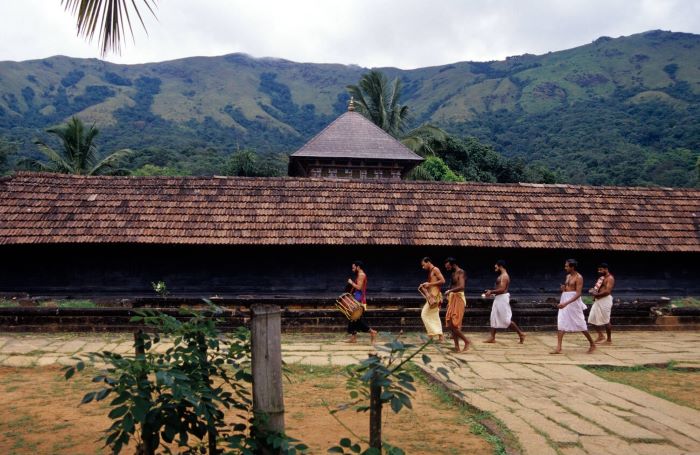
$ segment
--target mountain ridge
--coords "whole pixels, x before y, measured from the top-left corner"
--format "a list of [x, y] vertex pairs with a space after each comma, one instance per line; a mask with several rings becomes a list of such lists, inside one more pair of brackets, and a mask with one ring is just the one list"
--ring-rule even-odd
[[[403, 102], [411, 107], [414, 124], [433, 122], [454, 134], [477, 137], [508, 157], [516, 157], [558, 170], [571, 183], [616, 184], [649, 184], [691, 186], [698, 182], [690, 163], [700, 150], [700, 35], [656, 30], [619, 38], [601, 37], [588, 44], [540, 55], [524, 54], [486, 62], [467, 61], [415, 69], [377, 68], [391, 77], [403, 80]], [[42, 130], [76, 115], [101, 127], [103, 148], [212, 148], [225, 155], [241, 147], [253, 147], [262, 153], [277, 152], [291, 153], [346, 109], [347, 102], [346, 85], [356, 83], [368, 68], [338, 63], [299, 63], [276, 57], [254, 57], [244, 53], [232, 53], [221, 56], [196, 56], [160, 62], [129, 65], [60, 56], [16, 62], [0, 61], [0, 136], [23, 142], [23, 154], [32, 154], [31, 138], [42, 135]], [[629, 171], [639, 155], [652, 166], [644, 175], [623, 170], [591, 175], [566, 168], [567, 156], [574, 156], [574, 162], [592, 168], [591, 153], [598, 161], [598, 166], [610, 166], [600, 155], [612, 155], [622, 160]], [[651, 165], [674, 153], [670, 174], [665, 177]]]

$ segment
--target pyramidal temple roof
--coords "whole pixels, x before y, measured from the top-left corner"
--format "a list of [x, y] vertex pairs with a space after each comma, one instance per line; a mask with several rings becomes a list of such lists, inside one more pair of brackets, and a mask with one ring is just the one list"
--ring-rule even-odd
[[354, 111], [348, 111], [334, 121], [292, 155], [291, 157], [345, 158], [408, 161], [420, 162], [424, 159], [416, 154], [362, 115]]

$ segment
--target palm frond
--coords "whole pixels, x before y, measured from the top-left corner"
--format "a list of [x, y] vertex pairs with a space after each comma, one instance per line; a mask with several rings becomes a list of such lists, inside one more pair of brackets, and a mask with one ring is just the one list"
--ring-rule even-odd
[[416, 153], [422, 156], [428, 156], [435, 155], [437, 150], [442, 148], [448, 139], [449, 135], [445, 131], [438, 127], [428, 124], [426, 124], [412, 130], [401, 138], [401, 143]]
[[435, 181], [429, 170], [422, 164], [410, 170], [406, 177], [407, 180], [430, 181]]
[[39, 172], [52, 172], [53, 170], [48, 168], [46, 164], [38, 160], [32, 158], [24, 157], [26, 158], [19, 159], [16, 163], [17, 169]]
[[405, 146], [415, 153], [421, 156], [428, 156], [434, 154], [434, 150], [426, 139], [420, 136], [407, 136], [402, 138], [401, 138], [400, 142]]
[[71, 162], [66, 160], [61, 154], [53, 149], [42, 141], [35, 141], [39, 151], [48, 159], [48, 163], [43, 163], [33, 159], [39, 166], [40, 170], [49, 172], [68, 173], [75, 173], [75, 170]]
[[128, 175], [131, 171], [124, 169], [115, 167], [115, 166], [119, 160], [133, 153], [133, 151], [129, 149], [121, 149], [109, 155], [96, 164], [88, 173], [88, 175]]
[[[126, 25], [129, 30], [129, 34], [133, 37], [133, 30], [130, 15], [130, 10], [134, 12], [145, 31], [145, 25], [136, 0], [61, 0], [61, 4], [77, 18], [77, 33], [89, 41], [93, 40], [99, 24], [99, 38], [102, 57], [111, 51], [121, 53], [121, 44], [126, 35]], [[155, 16], [156, 0], [140, 0], [150, 13]]]
[[408, 134], [422, 135], [433, 139], [439, 142], [443, 142], [447, 140], [449, 136], [447, 132], [440, 128], [436, 126], [429, 124], [425, 124], [412, 130]]

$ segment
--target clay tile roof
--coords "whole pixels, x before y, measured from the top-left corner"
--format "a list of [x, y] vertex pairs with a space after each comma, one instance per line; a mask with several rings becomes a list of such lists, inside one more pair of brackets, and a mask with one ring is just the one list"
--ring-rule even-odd
[[416, 154], [363, 116], [356, 112], [346, 112], [330, 124], [297, 151], [290, 156], [293, 157], [347, 158], [398, 160], [419, 162], [424, 159]]
[[594, 187], [559, 185], [400, 182], [370, 182], [301, 178], [93, 177], [38, 173], [20, 173], [0, 181], [0, 244], [107, 243], [285, 245], [339, 245], [359, 244], [580, 249], [671, 252], [700, 252], [700, 189]]

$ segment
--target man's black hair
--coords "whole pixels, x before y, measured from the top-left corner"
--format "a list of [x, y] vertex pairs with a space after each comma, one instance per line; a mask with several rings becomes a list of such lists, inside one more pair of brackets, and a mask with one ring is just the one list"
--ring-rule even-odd
[[574, 259], [567, 259], [565, 262], [571, 267], [575, 269], [573, 270], [576, 270], [578, 266], [578, 262]]
[[447, 263], [451, 265], [452, 266], [457, 265], [457, 262], [455, 258], [453, 257], [447, 257], [444, 261], [444, 263]]
[[427, 262], [432, 263], [432, 259], [429, 257], [427, 256], [422, 259], [422, 262]]
[[602, 262], [598, 265], [598, 269], [599, 268], [609, 269], [609, 267], [607, 263], [606, 262]]
[[352, 265], [354, 265], [359, 268], [364, 269], [364, 263], [360, 260], [354, 260], [352, 263]]
[[502, 259], [500, 259], [496, 261], [496, 265], [500, 266], [505, 268], [506, 266], [506, 261]]

